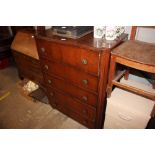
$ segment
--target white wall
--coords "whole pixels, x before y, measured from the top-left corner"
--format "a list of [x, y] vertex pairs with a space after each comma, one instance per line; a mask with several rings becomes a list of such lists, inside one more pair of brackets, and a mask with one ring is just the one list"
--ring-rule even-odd
[[[138, 28], [137, 32], [136, 39], [139, 40], [152, 43], [155, 43], [155, 29], [149, 28]], [[131, 26], [126, 26], [125, 28], [125, 32], [129, 34], [129, 36], [130, 38]]]
[[50, 26], [45, 26], [45, 29], [50, 29], [52, 27]]

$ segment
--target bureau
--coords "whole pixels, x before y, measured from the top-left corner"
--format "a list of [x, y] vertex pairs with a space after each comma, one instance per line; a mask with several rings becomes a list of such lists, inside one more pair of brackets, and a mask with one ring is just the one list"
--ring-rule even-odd
[[23, 78], [28, 78], [28, 79], [33, 81], [39, 84], [43, 84], [43, 75], [42, 75], [40, 63], [37, 50], [36, 44], [34, 36], [34, 32], [26, 30], [22, 30], [18, 31], [12, 43], [11, 47], [13, 55], [15, 59], [15, 61], [17, 65], [19, 77], [22, 79]]
[[109, 42], [105, 41], [100, 41], [93, 38], [93, 34], [89, 34], [79, 39], [74, 40], [72, 39], [64, 38], [52, 35], [51, 30], [46, 30], [44, 33], [36, 35], [36, 39], [38, 52], [41, 64], [41, 68], [43, 73], [44, 81], [49, 101], [52, 107], [57, 109], [65, 114], [89, 128], [102, 128], [103, 126], [105, 109], [106, 105], [106, 88], [108, 75], [110, 51], [126, 39], [128, 35], [124, 34], [121, 37], [114, 41]]

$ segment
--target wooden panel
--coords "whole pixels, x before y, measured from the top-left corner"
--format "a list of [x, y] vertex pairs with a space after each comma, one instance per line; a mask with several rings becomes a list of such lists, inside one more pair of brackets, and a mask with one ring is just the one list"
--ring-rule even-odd
[[71, 46], [67, 46], [55, 43], [52, 43], [48, 41], [40, 40], [39, 41], [39, 45], [38, 43], [39, 48], [39, 50], [38, 48], [41, 57], [51, 60], [55, 60], [61, 62], [74, 66], [83, 70], [87, 72], [93, 73], [97, 75], [98, 75], [99, 61], [99, 53], [91, 51], [92, 50], [86, 50], [82, 48], [79, 48]]
[[98, 96], [92, 93], [90, 93], [84, 90], [79, 88], [79, 87], [74, 86], [67, 82], [63, 80], [58, 79], [47, 75], [46, 74], [44, 75], [46, 86], [49, 87], [54, 87], [74, 97], [75, 97], [81, 101], [86, 104], [89, 104], [95, 107], [97, 106], [97, 98]]
[[42, 67], [44, 72], [49, 74], [50, 75], [55, 75], [59, 77], [61, 77], [65, 80], [69, 82], [75, 83], [76, 85], [84, 88], [90, 90], [97, 92], [98, 90], [98, 78], [94, 76], [92, 76], [83, 72], [80, 72], [80, 71], [73, 68], [67, 66], [67, 65], [54, 62], [50, 61], [52, 62], [46, 61], [42, 61]]
[[52, 89], [48, 89], [50, 101], [54, 102], [55, 106], [57, 107], [59, 105], [63, 105], [61, 106], [65, 107], [70, 110], [76, 112], [74, 113], [78, 113], [81, 116], [90, 120], [93, 122], [95, 122], [96, 113], [96, 109], [88, 105], [81, 103], [76, 100], [74, 100], [74, 98], [67, 96], [59, 92], [54, 89], [50, 88]]
[[19, 52], [34, 58], [39, 60], [37, 49], [35, 40], [34, 35], [35, 34], [31, 33], [19, 31], [19, 33], [18, 31], [12, 43], [11, 48], [11, 49]]

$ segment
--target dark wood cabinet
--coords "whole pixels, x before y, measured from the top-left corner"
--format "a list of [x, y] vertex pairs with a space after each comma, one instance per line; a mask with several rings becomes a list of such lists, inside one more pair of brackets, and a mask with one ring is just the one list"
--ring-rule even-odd
[[102, 128], [104, 119], [104, 113], [106, 105], [106, 91], [108, 75], [110, 50], [117, 46], [126, 39], [127, 39], [127, 35], [123, 34], [121, 37], [114, 41], [108, 42], [103, 40], [102, 44], [98, 47], [98, 42], [93, 38], [93, 34], [89, 34], [79, 39], [74, 40], [51, 35], [51, 30], [47, 30], [43, 33], [36, 35], [37, 47], [38, 51], [46, 89], [47, 94], [51, 105], [65, 114], [81, 123], [89, 128]]

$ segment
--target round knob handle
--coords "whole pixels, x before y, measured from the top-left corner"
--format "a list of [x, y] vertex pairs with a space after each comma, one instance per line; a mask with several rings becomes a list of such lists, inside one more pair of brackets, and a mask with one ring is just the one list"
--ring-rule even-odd
[[47, 71], [48, 69], [48, 65], [46, 65], [44, 66]]
[[53, 82], [50, 80], [48, 80], [48, 83], [51, 84]]
[[34, 35], [32, 35], [31, 38], [34, 38]]
[[88, 100], [87, 96], [83, 96], [82, 98], [85, 102], [86, 101]]
[[83, 84], [87, 85], [88, 84], [88, 80], [83, 80], [83, 82], [82, 80]]
[[88, 64], [88, 61], [85, 59], [80, 60], [83, 62], [81, 63], [85, 65]]
[[45, 48], [42, 47], [41, 50], [42, 53], [45, 53]]
[[54, 95], [53, 91], [52, 93], [51, 91], [50, 96], [52, 96], [53, 98]]

